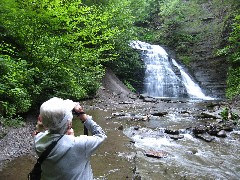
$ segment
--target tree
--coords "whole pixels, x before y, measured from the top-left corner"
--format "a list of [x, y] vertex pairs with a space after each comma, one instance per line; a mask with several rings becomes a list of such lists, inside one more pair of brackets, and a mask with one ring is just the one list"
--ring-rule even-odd
[[[1, 64], [3, 69], [13, 64], [31, 73], [26, 76], [28, 80], [27, 83], [21, 84], [20, 82], [12, 86], [6, 81], [1, 81], [1, 86], [6, 88], [2, 88], [1, 92], [3, 96], [7, 95], [7, 89], [10, 91], [17, 88], [21, 88], [14, 94], [8, 95], [8, 99], [1, 99], [0, 104], [6, 106], [5, 111], [9, 105], [5, 103], [22, 93], [21, 98], [29, 100], [20, 112], [26, 112], [30, 107], [35, 106], [53, 96], [58, 96], [64, 98], [69, 98], [78, 100], [84, 98], [92, 97], [100, 85], [102, 76], [104, 75], [104, 66], [115, 60], [119, 64], [123, 61], [125, 65], [120, 67], [130, 67], [138, 61], [125, 58], [127, 54], [129, 41], [133, 39], [137, 36], [135, 22], [147, 16], [148, 12], [144, 12], [149, 5], [148, 0], [134, 0], [130, 1], [126, 0], [94, 1], [68, 0], [4, 0], [0, 2], [1, 9], [0, 10], [1, 17], [0, 22], [1, 34], [0, 32], [1, 48], [0, 52], [1, 58]], [[17, 68], [10, 71], [3, 71], [1, 77], [8, 79], [15, 77]], [[18, 99], [14, 99], [11, 104], [17, 104]], [[17, 110], [11, 114], [19, 113]], [[19, 76], [23, 76], [20, 72]]]
[[[9, 86], [1, 89], [1, 94], [8, 94], [7, 90], [14, 91], [8, 99], [1, 99], [1, 104], [8, 107], [9, 98], [13, 99], [23, 93], [22, 98], [27, 97], [28, 102], [21, 112], [26, 112], [31, 105], [45, 100], [53, 96], [58, 96], [63, 98], [82, 99], [93, 95], [100, 84], [100, 80], [104, 73], [102, 63], [110, 60], [113, 55], [109, 54], [108, 51], [114, 48], [112, 39], [118, 32], [118, 28], [108, 26], [108, 22], [112, 15], [107, 12], [103, 12], [101, 7], [91, 6], [87, 6], [77, 0], [73, 1], [55, 0], [57, 1], [43, 0], [39, 1], [29, 0], [18, 1], [10, 0], [1, 2], [1, 17], [0, 24], [3, 30], [1, 34], [1, 55], [1, 64], [3, 69], [14, 64], [26, 70], [32, 69], [31, 77], [32, 81], [28, 84], [20, 85], [24, 89], [15, 89], [20, 87], [16, 84], [10, 86], [8, 81], [2, 81], [2, 86]], [[1, 78], [5, 77], [10, 80], [17, 72], [16, 68], [1, 74]], [[7, 44], [18, 45], [16, 46], [9, 46], [11, 50], [5, 51]], [[16, 58], [25, 59], [18, 62]], [[17, 98], [12, 104], [17, 104]], [[13, 50], [14, 54], [9, 53]]]

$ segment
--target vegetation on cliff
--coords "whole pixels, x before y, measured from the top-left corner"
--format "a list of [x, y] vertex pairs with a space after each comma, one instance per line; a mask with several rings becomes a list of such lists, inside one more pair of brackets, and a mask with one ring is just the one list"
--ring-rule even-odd
[[227, 97], [232, 98], [240, 95], [240, 12], [237, 12], [235, 16], [234, 17], [232, 25], [232, 30], [228, 39], [228, 43], [227, 44], [224, 48], [219, 50], [218, 53], [219, 56], [226, 56], [230, 65], [228, 72], [228, 77], [227, 82], [228, 88], [226, 93]]

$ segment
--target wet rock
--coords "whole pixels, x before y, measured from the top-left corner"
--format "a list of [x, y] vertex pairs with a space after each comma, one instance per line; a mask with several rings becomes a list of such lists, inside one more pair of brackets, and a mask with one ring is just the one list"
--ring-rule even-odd
[[166, 102], [169, 103], [173, 101], [170, 99], [165, 98], [160, 100], [163, 102]]
[[170, 138], [176, 140], [184, 138], [184, 136], [182, 135], [169, 135]]
[[139, 174], [135, 174], [133, 178], [133, 180], [141, 180], [141, 176]]
[[154, 112], [156, 113], [151, 113], [151, 115], [156, 116], [160, 116], [158, 117], [164, 116], [168, 114], [167, 112]]
[[149, 97], [144, 94], [140, 94], [139, 97], [139, 99], [144, 99]]
[[179, 112], [182, 114], [190, 114], [190, 112], [185, 110]]
[[179, 135], [179, 130], [165, 129], [165, 131], [164, 132], [168, 134], [175, 135]]
[[212, 129], [208, 131], [208, 135], [209, 134], [213, 136], [217, 136], [218, 132], [222, 130], [220, 129]]
[[211, 124], [207, 126], [207, 130], [208, 134], [209, 134], [213, 136], [217, 136], [218, 132], [222, 130], [221, 126], [219, 125], [213, 124]]
[[151, 98], [147, 97], [149, 98], [144, 98], [143, 101], [146, 102], [157, 102], [157, 99], [153, 98]]
[[204, 112], [200, 113], [200, 115], [197, 115], [197, 117], [202, 118], [208, 118], [213, 119], [217, 119], [222, 118], [220, 116], [209, 112]]
[[122, 125], [118, 127], [119, 128], [117, 129], [122, 131], [123, 130], [123, 126]]
[[211, 136], [207, 133], [203, 133], [205, 134], [195, 134], [195, 137], [203, 140], [206, 142], [212, 142], [215, 138]]
[[227, 137], [226, 131], [224, 130], [222, 130], [217, 133], [217, 137], [223, 137], [223, 138]]
[[119, 102], [119, 104], [133, 104], [135, 102], [129, 101], [122, 101], [124, 102]]
[[233, 139], [236, 140], [240, 141], [240, 134], [238, 132], [234, 132], [230, 134]]
[[198, 134], [202, 134], [206, 132], [207, 128], [205, 126], [201, 125], [196, 127], [195, 126], [192, 130], [194, 135], [195, 133], [195, 135]]
[[207, 107], [210, 108], [218, 110], [220, 106], [220, 103], [218, 102], [209, 102], [211, 103], [207, 104]]
[[221, 128], [226, 131], [230, 131], [228, 132], [233, 131], [234, 127], [235, 127], [234, 122], [227, 122], [223, 124], [222, 124]]
[[145, 155], [148, 157], [160, 158], [164, 158], [168, 156], [168, 153], [165, 151], [160, 150], [162, 151], [152, 151], [154, 150], [145, 152]]
[[132, 129], [137, 130], [139, 130], [140, 127], [138, 126], [136, 126]]
[[144, 121], [149, 121], [150, 117], [149, 115], [141, 116], [143, 115], [131, 115], [131, 119], [133, 120]]
[[199, 151], [196, 149], [191, 149], [185, 152], [189, 153], [187, 154], [195, 154]]
[[225, 121], [222, 119], [216, 119], [216, 122], [219, 123], [223, 123]]
[[185, 129], [181, 129], [177, 130], [179, 131], [179, 134], [188, 134], [192, 133], [191, 128], [187, 128]]
[[117, 112], [116, 113], [112, 113], [112, 116], [118, 117], [121, 116], [125, 116], [125, 113], [121, 113]]
[[213, 17], [204, 17], [203, 19], [202, 17], [202, 21], [209, 21], [215, 18]]
[[129, 98], [135, 100], [138, 98], [136, 94], [132, 94], [132, 93], [128, 95]]

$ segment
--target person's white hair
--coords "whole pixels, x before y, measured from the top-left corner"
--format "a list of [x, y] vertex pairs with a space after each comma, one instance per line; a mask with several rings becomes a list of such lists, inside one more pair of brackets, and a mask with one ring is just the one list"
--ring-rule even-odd
[[71, 100], [64, 100], [60, 98], [54, 97], [50, 99], [42, 104], [40, 108], [40, 115], [42, 118], [42, 124], [47, 128], [51, 131], [59, 133], [65, 133], [61, 131], [65, 131], [67, 128], [67, 123], [68, 121], [72, 121], [73, 115], [72, 116], [72, 111], [76, 103], [75, 103]]

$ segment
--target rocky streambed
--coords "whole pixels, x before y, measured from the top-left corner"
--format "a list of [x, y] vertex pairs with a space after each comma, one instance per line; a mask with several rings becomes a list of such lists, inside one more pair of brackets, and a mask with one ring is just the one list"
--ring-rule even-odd
[[[240, 162], [239, 152], [240, 140], [240, 134], [238, 125], [236, 120], [223, 120], [219, 114], [225, 107], [229, 107], [229, 103], [220, 100], [206, 101], [190, 99], [158, 99], [147, 97], [138, 97], [133, 94], [114, 93], [102, 88], [95, 99], [81, 102], [87, 111], [103, 128], [106, 132], [108, 136], [107, 140], [93, 156], [91, 160], [94, 173], [96, 179], [158, 179], [161, 175], [161, 179], [178, 178], [191, 179], [195, 178], [206, 179], [224, 179], [229, 176], [232, 179], [238, 179], [240, 170], [238, 166]], [[15, 179], [18, 174], [18, 179], [26, 179], [26, 175], [30, 170], [35, 162], [36, 158], [33, 147], [33, 140], [32, 133], [36, 122], [37, 114], [28, 117], [25, 126], [17, 129], [9, 129], [1, 128], [2, 137], [0, 140], [0, 146], [1, 150], [0, 155], [0, 179]], [[74, 127], [76, 134], [82, 134], [82, 125], [75, 121]], [[231, 112], [239, 114], [239, 107], [235, 104], [231, 108]]]
[[[134, 161], [135, 173], [134, 175], [135, 179], [213, 179], [239, 179], [240, 175], [239, 162], [240, 164], [240, 151], [239, 108], [237, 105], [233, 107], [228, 103], [220, 100], [207, 101], [190, 99], [156, 99], [147, 97], [143, 99], [143, 106], [137, 107], [131, 110], [114, 113], [112, 119], [125, 121], [124, 126], [118, 129], [123, 129], [123, 133], [128, 137], [135, 151]], [[220, 115], [223, 110], [227, 107], [231, 109], [227, 119], [223, 119]], [[231, 114], [238, 114], [238, 118], [232, 119]]]

